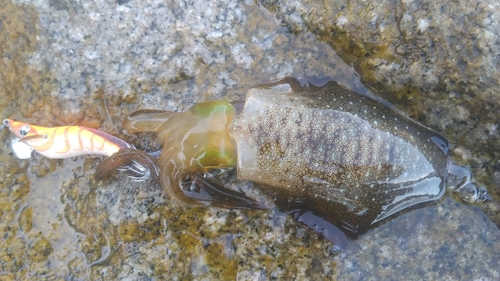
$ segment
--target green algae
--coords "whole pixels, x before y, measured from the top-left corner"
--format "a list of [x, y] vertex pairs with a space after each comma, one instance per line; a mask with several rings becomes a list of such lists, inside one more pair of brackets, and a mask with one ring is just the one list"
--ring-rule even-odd
[[25, 207], [21, 212], [19, 215], [18, 220], [19, 228], [24, 232], [29, 232], [32, 228], [33, 223], [32, 212], [32, 208], [30, 207]]
[[48, 260], [48, 256], [53, 252], [53, 249], [51, 243], [44, 237], [39, 233], [38, 234], [30, 236], [29, 238], [32, 242], [30, 244], [27, 257], [29, 261], [33, 263], [38, 262], [44, 262]]

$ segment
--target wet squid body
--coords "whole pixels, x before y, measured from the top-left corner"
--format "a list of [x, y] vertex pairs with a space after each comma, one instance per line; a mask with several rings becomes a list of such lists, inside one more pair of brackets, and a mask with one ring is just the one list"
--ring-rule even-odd
[[210, 205], [224, 207], [258, 208], [263, 206], [242, 194], [224, 188], [224, 184], [210, 174], [215, 170], [227, 171], [235, 168], [238, 181], [251, 181], [264, 193], [274, 199], [277, 206], [283, 210], [306, 210], [335, 225], [351, 237], [364, 233], [375, 223], [404, 209], [421, 203], [439, 199], [444, 194], [448, 163], [448, 142], [443, 136], [400, 114], [389, 107], [370, 98], [347, 89], [332, 81], [321, 87], [303, 86], [294, 78], [285, 78], [278, 81], [257, 86], [249, 90], [242, 110], [238, 111], [234, 104], [224, 101], [213, 101], [196, 104], [187, 111], [178, 113], [144, 109], [128, 116], [123, 126], [130, 132], [155, 131], [164, 148], [157, 159], [144, 152], [125, 147], [102, 162], [95, 175], [100, 177], [123, 165], [148, 168], [154, 179], [158, 180], [172, 199], [185, 205]]

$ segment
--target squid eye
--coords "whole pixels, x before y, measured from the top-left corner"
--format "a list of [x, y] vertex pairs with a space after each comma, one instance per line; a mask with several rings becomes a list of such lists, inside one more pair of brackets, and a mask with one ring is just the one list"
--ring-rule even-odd
[[27, 125], [25, 125], [21, 127], [19, 131], [19, 134], [22, 136], [26, 136], [30, 130], [30, 127]]

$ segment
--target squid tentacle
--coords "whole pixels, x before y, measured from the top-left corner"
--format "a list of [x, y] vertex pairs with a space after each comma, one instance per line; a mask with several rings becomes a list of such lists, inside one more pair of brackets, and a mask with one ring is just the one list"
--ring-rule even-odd
[[133, 179], [142, 181], [147, 177], [148, 173], [155, 182], [160, 183], [160, 171], [155, 158], [146, 152], [130, 148], [121, 148], [118, 152], [103, 160], [98, 166], [94, 175], [95, 179], [103, 179], [116, 169], [124, 169], [143, 176], [136, 177], [130, 176]]

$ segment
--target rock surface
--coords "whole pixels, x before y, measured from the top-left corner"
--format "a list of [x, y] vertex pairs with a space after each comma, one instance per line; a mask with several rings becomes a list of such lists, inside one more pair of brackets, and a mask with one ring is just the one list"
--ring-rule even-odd
[[[384, 96], [410, 115], [445, 133], [463, 146], [464, 162], [487, 164], [478, 173], [487, 173], [498, 164], [494, 149], [484, 153], [484, 146], [498, 147], [498, 100], [493, 88], [484, 83], [497, 79], [496, 45], [474, 42], [481, 51], [491, 48], [490, 60], [473, 53], [448, 52], [449, 60], [477, 62], [474, 74], [464, 65], [446, 67], [447, 61], [441, 65], [441, 49], [434, 47], [427, 56], [440, 69], [416, 67], [427, 64], [418, 49], [399, 44], [398, 53], [391, 49], [395, 37], [373, 37], [362, 27], [368, 16], [349, 17], [357, 11], [354, 6], [331, 5], [317, 10], [314, 18], [305, 5], [291, 8], [275, 4], [266, 6], [290, 28], [282, 28], [271, 13], [251, 1], [214, 3], [207, 6], [195, 2], [133, 1], [30, 1], [0, 2], [0, 64], [1, 116], [43, 125], [82, 125], [98, 128], [127, 139], [142, 147], [151, 145], [151, 136], [127, 136], [120, 131], [121, 120], [135, 108], [161, 108], [171, 110], [184, 110], [197, 101], [220, 98], [238, 99], [252, 85], [285, 76], [329, 76], [358, 91], [366, 91], [351, 66], [351, 62], [364, 81], [382, 93], [400, 93], [394, 96]], [[376, 228], [352, 243], [336, 257], [330, 251], [331, 243], [304, 229], [292, 219], [277, 211], [237, 211], [181, 207], [166, 198], [162, 188], [149, 182], [135, 183], [120, 174], [106, 182], [96, 183], [91, 176], [100, 159], [94, 157], [52, 160], [37, 156], [28, 161], [15, 159], [10, 148], [10, 135], [4, 129], [0, 149], [0, 231], [0, 279], [147, 280], [267, 280], [274, 279], [291, 280], [401, 280], [498, 280], [499, 276], [500, 231], [476, 208], [457, 203], [448, 197], [438, 204], [409, 212]], [[387, 2], [390, 13], [370, 2], [361, 2], [376, 13], [373, 30], [383, 27], [394, 35], [400, 32], [389, 21], [396, 17], [415, 42], [425, 37], [437, 38], [436, 18], [429, 16], [427, 27], [419, 10], [421, 3], [405, 1], [396, 5]], [[462, 18], [467, 25], [457, 31], [495, 41], [498, 7], [492, 6], [464, 16], [443, 3], [445, 8], [438, 11], [451, 20]], [[319, 12], [328, 13], [345, 12], [334, 18], [337, 30], [349, 44], [334, 47], [348, 64], [343, 63], [329, 45], [316, 41], [316, 35], [300, 31], [310, 27], [324, 37], [321, 25], [313, 28], [312, 23], [321, 19]], [[417, 78], [409, 96], [397, 90]], [[480, 25], [490, 30], [492, 38], [471, 28]], [[472, 134], [479, 142], [479, 146], [460, 138]], [[476, 106], [484, 106], [486, 100], [490, 103], [477, 116]], [[359, 55], [357, 60], [345, 53], [350, 49]], [[434, 11], [437, 4], [427, 4], [427, 11]], [[485, 63], [489, 60], [491, 71], [487, 76]], [[426, 95], [420, 95], [423, 86], [430, 88]], [[491, 11], [489, 18], [481, 16], [484, 11]], [[385, 54], [375, 64], [377, 53]], [[447, 103], [457, 104], [455, 112]], [[443, 22], [442, 28], [454, 26]], [[474, 79], [484, 74], [484, 81]], [[498, 185], [498, 174], [492, 177]]]

